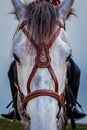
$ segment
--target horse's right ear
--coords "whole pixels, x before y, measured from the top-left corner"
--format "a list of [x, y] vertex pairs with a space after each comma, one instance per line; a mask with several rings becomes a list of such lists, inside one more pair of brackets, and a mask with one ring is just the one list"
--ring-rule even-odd
[[22, 0], [12, 0], [12, 3], [15, 9], [16, 14], [19, 20], [23, 19], [23, 18], [25, 15], [26, 11], [26, 7], [23, 1], [24, 0], [20, 1]]
[[59, 18], [63, 19], [61, 20], [66, 20], [67, 17], [69, 13], [74, 2], [74, 0], [62, 0], [61, 4], [59, 5], [58, 10]]

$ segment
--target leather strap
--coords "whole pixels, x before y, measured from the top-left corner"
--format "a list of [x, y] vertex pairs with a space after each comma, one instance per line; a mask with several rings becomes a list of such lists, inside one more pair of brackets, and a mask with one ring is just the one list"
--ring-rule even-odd
[[[36, 64], [35, 64], [31, 73], [28, 79], [27, 84], [27, 92], [30, 93], [30, 84], [34, 75], [35, 74], [38, 67]], [[51, 75], [54, 80], [55, 86], [55, 90], [58, 94], [58, 81], [54, 72], [50, 64], [48, 67], [48, 69]]]
[[39, 96], [50, 96], [58, 100], [60, 105], [61, 106], [65, 105], [64, 104], [61, 99], [59, 95], [57, 95], [59, 94], [55, 92], [55, 91], [47, 89], [44, 89], [40, 90], [36, 90], [32, 92], [28, 93], [28, 95], [24, 98], [23, 103], [23, 108], [25, 108], [28, 101], [30, 101], [30, 100]]
[[51, 75], [54, 80], [55, 86], [55, 92], [58, 93], [58, 81], [56, 76], [50, 64], [48, 67], [48, 68]]
[[[29, 94], [30, 90], [30, 84], [35, 73], [38, 67], [43, 68], [48, 68], [50, 73], [51, 73], [52, 78], [54, 79], [55, 87], [55, 91], [58, 92], [58, 81], [54, 72], [50, 64], [51, 60], [49, 56], [49, 48], [52, 46], [53, 42], [57, 37], [59, 35], [60, 29], [58, 29], [55, 34], [50, 41], [49, 44], [46, 45], [45, 43], [40, 44], [40, 46], [36, 47], [35, 47], [37, 51], [37, 55], [35, 60], [35, 64], [33, 68], [33, 70], [32, 70], [27, 82], [27, 91]], [[33, 39], [33, 43], [35, 46], [35, 42]]]
[[[25, 26], [27, 23], [27, 21], [23, 21], [21, 25], [18, 28], [18, 30], [22, 30], [26, 36], [29, 41], [31, 41], [31, 42], [36, 49], [37, 53], [37, 55], [35, 59], [35, 64], [31, 72], [27, 82], [27, 94], [28, 92], [27, 96], [24, 96], [21, 90], [20, 89], [20, 85], [19, 87], [16, 83], [15, 85], [19, 91], [23, 107], [24, 108], [25, 108], [28, 101], [39, 96], [50, 96], [58, 100], [59, 102], [59, 107], [63, 106], [64, 105], [65, 97], [65, 90], [59, 97], [58, 92], [58, 81], [53, 69], [51, 65], [51, 60], [49, 54], [49, 49], [52, 45], [58, 36], [60, 32], [61, 28], [63, 28], [63, 26], [59, 20], [58, 21], [57, 19], [56, 24], [58, 24], [59, 27], [56, 32], [53, 36], [49, 42], [50, 43], [44, 44], [46, 43], [42, 43], [38, 46], [32, 37], [30, 37], [30, 35], [28, 31], [26, 30]], [[54, 81], [55, 85], [55, 91], [47, 89], [37, 90], [36, 90], [32, 92], [30, 92], [30, 84], [32, 80], [34, 75], [36, 72], [38, 67], [43, 68], [48, 68], [49, 71]]]
[[37, 65], [35, 64], [31, 73], [28, 79], [27, 84], [27, 93], [30, 93], [30, 84], [35, 73], [37, 69]]

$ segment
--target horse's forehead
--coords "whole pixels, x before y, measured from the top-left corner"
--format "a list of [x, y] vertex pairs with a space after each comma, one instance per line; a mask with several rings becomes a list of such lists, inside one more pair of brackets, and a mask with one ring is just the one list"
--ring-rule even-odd
[[[21, 30], [20, 32], [18, 32], [15, 36], [13, 40], [14, 44], [13, 49], [13, 53], [17, 53], [16, 54], [20, 56], [18, 57], [22, 56], [23, 58], [23, 54], [25, 57], [25, 53], [29, 53], [26, 51], [29, 51], [29, 47], [29, 45], [30, 47], [32, 43], [29, 41], [27, 39], [25, 35]], [[71, 48], [69, 43], [67, 34], [62, 28], [60, 32], [60, 33], [56, 40], [57, 48], [58, 50], [61, 49], [63, 53], [64, 51], [64, 54], [69, 53]], [[32, 51], [34, 50], [30, 50], [31, 51]]]

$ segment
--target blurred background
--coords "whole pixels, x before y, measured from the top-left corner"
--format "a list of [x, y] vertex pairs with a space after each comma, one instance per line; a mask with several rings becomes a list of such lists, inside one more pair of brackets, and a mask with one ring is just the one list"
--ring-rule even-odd
[[[69, 20], [66, 23], [66, 30], [68, 34], [72, 49], [73, 52], [72, 53], [74, 61], [75, 61], [80, 68], [81, 70], [81, 76], [79, 92], [78, 96], [78, 100], [83, 107], [85, 113], [86, 112], [87, 114], [87, 56], [87, 17], [87, 0], [75, 0], [73, 7], [74, 8], [77, 15], [77, 17], [75, 16], [71, 16]], [[9, 12], [13, 11], [13, 7], [11, 3], [11, 0], [0, 0], [0, 114], [3, 113], [7, 113], [8, 111], [8, 109], [6, 109], [6, 105], [11, 101], [11, 94], [10, 87], [7, 74], [10, 64], [12, 60], [11, 50], [12, 46], [12, 38], [13, 36], [18, 23], [17, 22], [14, 16], [9, 14]], [[87, 124], [87, 116], [86, 118], [78, 121], [79, 123], [83, 123]]]

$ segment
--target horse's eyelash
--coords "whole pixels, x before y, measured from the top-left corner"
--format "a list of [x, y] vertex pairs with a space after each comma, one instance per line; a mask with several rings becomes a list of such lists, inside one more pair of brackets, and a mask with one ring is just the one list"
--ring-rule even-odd
[[71, 54], [67, 57], [66, 62], [69, 61], [72, 55]]
[[19, 57], [16, 56], [16, 54], [13, 54], [14, 59], [19, 63], [20, 63], [20, 61]]

